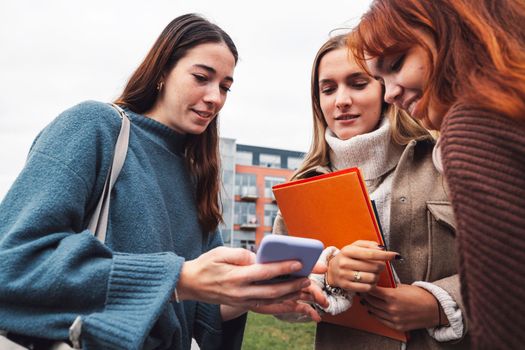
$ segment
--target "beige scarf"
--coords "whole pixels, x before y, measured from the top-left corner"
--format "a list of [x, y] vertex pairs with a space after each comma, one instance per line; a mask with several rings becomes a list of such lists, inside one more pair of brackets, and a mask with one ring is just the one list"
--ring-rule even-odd
[[355, 136], [347, 140], [340, 140], [331, 130], [327, 129], [325, 133], [325, 139], [330, 148], [330, 159], [332, 171], [353, 167], [358, 167], [361, 171], [368, 189], [371, 200], [375, 201], [384, 235], [387, 246], [389, 245], [389, 232], [392, 182], [393, 178], [393, 171], [397, 165], [404, 148], [392, 142], [388, 118], [383, 118], [378, 128], [369, 133]]

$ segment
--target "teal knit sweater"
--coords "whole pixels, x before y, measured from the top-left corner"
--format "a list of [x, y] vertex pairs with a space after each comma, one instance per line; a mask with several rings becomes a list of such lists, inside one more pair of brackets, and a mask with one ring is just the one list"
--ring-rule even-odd
[[204, 234], [198, 222], [193, 183], [182, 156], [184, 137], [152, 119], [127, 111], [132, 123], [129, 147], [125, 163], [112, 193], [106, 244], [99, 242], [85, 227], [102, 191], [120, 126], [120, 120], [116, 111], [106, 103], [84, 102], [64, 112], [39, 134], [31, 149], [25, 167], [0, 205], [0, 329], [35, 337], [58, 339], [68, 339], [68, 328], [78, 315], [82, 316], [82, 345], [84, 349], [137, 349], [145, 347], [190, 349], [192, 334], [203, 349], [220, 347], [223, 328], [218, 305], [188, 301], [178, 304], [170, 300], [178, 280], [183, 262], [222, 244], [220, 233]]

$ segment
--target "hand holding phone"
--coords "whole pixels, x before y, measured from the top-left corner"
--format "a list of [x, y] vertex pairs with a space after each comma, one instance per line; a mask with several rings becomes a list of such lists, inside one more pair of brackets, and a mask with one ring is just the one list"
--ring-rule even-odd
[[323, 244], [320, 240], [282, 235], [271, 234], [264, 237], [261, 242], [257, 252], [256, 259], [256, 263], [263, 263], [276, 262], [288, 260], [297, 260], [301, 262], [303, 266], [301, 270], [289, 275], [284, 275], [260, 283], [273, 283], [282, 282], [294, 278], [305, 277], [310, 274], [324, 248]]

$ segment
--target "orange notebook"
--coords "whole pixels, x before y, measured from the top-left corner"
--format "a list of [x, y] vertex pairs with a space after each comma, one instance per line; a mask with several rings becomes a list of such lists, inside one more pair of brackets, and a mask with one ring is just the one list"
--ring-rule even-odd
[[[272, 188], [287, 228], [290, 235], [317, 239], [322, 241], [326, 247], [334, 246], [340, 249], [345, 246], [357, 240], [369, 240], [384, 244], [378, 223], [361, 174], [358, 168], [351, 168], [327, 174], [277, 185]], [[345, 312], [335, 316], [327, 315], [322, 317], [323, 321], [357, 329], [381, 335], [406, 342], [407, 338], [405, 333], [387, 327], [368, 314], [366, 308], [360, 304], [358, 295], [353, 299], [353, 306]], [[386, 268], [380, 276], [378, 286], [395, 288], [395, 283], [390, 265], [388, 262]]]

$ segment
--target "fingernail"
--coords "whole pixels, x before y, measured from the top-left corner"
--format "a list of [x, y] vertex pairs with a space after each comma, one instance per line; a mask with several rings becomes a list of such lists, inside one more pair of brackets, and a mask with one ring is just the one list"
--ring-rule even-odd
[[298, 262], [294, 263], [291, 266], [292, 271], [299, 271], [302, 267], [303, 266], [299, 263]]
[[384, 250], [387, 248], [383, 245], [378, 245], [377, 247], [380, 249]]
[[401, 260], [401, 261], [405, 259], [399, 254], [396, 254], [395, 259], [396, 260]]

